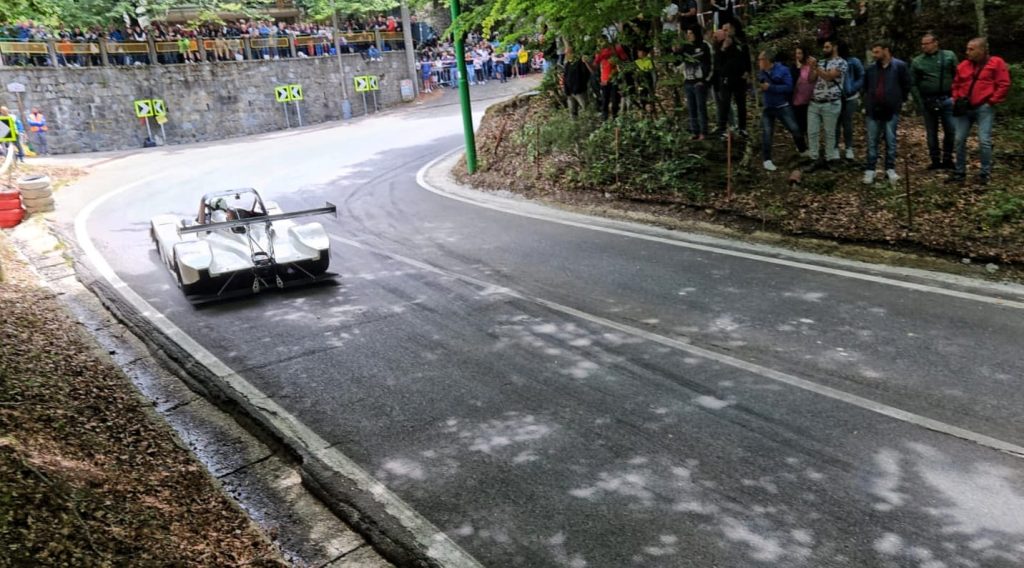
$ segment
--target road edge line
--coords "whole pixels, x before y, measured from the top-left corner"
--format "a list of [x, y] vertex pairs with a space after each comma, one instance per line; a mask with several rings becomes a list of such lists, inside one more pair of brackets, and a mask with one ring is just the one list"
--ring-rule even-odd
[[[182, 330], [151, 305], [118, 276], [96, 247], [88, 233], [86, 226], [89, 216], [101, 205], [117, 195], [143, 185], [161, 176], [154, 175], [114, 189], [92, 201], [74, 217], [75, 242], [100, 277], [132, 312], [121, 316], [141, 318], [155, 331], [177, 348], [179, 356], [167, 355], [190, 371], [196, 364], [206, 371], [207, 378], [219, 383], [213, 385], [260, 426], [303, 458], [300, 465], [305, 474], [310, 475], [321, 491], [332, 481], [320, 478], [314, 467], [308, 467], [307, 458], [317, 460], [333, 474], [338, 474], [355, 485], [358, 493], [392, 518], [400, 528], [409, 533], [414, 541], [386, 530], [379, 534], [401, 545], [409, 553], [439, 568], [482, 568], [481, 564], [444, 533], [333, 445], [325, 440], [271, 399], [265, 395]], [[126, 326], [135, 327], [138, 323], [126, 321]], [[187, 357], [193, 364], [176, 360]], [[374, 530], [367, 538], [378, 536]]]
[[[756, 261], [928, 293], [937, 294], [1009, 308], [1024, 310], [1024, 285], [1009, 283], [994, 284], [961, 276], [909, 268], [901, 268], [785, 249], [768, 245], [753, 244], [683, 231], [643, 226], [635, 223], [561, 211], [534, 201], [506, 198], [465, 187], [453, 180], [444, 180], [451, 185], [457, 186], [458, 192], [440, 188], [427, 178], [438, 169], [446, 177], [448, 169], [456, 164], [461, 148], [442, 154], [422, 167], [416, 174], [417, 184], [427, 191], [446, 198], [508, 214], [579, 228], [705, 252]], [[983, 291], [987, 293], [968, 292], [902, 280], [896, 277], [915, 278]], [[986, 294], [1006, 294], [1020, 299], [1009, 299]], [[878, 276], [860, 271], [884, 272], [888, 276]], [[535, 208], [537, 212], [522, 211], [523, 207]], [[641, 231], [659, 232], [667, 236], [650, 234]], [[835, 265], [843, 268], [835, 268], [826, 265]], [[616, 226], [605, 226], [596, 222]]]

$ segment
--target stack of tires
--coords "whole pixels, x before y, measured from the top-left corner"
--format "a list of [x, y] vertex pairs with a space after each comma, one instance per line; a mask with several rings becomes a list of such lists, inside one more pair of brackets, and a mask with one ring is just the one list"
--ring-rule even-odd
[[20, 191], [25, 210], [29, 213], [40, 213], [49, 212], [54, 210], [54, 200], [52, 194], [51, 182], [49, 177], [45, 175], [34, 175], [21, 178], [17, 182], [17, 186]]
[[24, 211], [22, 207], [20, 192], [17, 190], [0, 189], [0, 229], [12, 228], [19, 224], [24, 217]]

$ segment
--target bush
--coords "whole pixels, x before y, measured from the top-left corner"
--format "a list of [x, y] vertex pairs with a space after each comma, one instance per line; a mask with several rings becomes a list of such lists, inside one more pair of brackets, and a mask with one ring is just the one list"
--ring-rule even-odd
[[666, 118], [651, 120], [636, 120], [632, 118], [606, 122], [594, 131], [583, 144], [583, 157], [586, 164], [584, 175], [586, 183], [598, 186], [618, 185], [623, 189], [648, 193], [686, 194], [692, 198], [703, 198], [699, 182], [705, 163], [704, 157], [689, 152], [688, 132], [680, 128], [678, 121]]

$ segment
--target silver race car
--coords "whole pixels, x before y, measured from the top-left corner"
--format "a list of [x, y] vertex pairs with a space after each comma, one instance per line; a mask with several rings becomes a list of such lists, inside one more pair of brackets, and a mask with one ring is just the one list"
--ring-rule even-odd
[[318, 280], [326, 277], [330, 261], [330, 240], [323, 226], [317, 222], [298, 224], [292, 219], [323, 214], [336, 215], [336, 207], [329, 203], [323, 208], [285, 213], [273, 202], [265, 202], [256, 190], [250, 188], [210, 193], [202, 197], [196, 218], [184, 218], [174, 215], [160, 215], [151, 220], [151, 235], [159, 255], [186, 296], [193, 301], [236, 295], [240, 289], [257, 293], [266, 288], [279, 288]]

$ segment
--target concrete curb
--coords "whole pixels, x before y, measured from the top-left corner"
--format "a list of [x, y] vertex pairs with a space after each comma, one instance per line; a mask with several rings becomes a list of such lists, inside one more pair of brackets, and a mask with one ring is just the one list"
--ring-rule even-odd
[[423, 167], [417, 177], [421, 186], [436, 194], [473, 205], [531, 218], [587, 229], [716, 253], [723, 254], [906, 288], [913, 290], [940, 294], [1015, 308], [1024, 309], [1024, 285], [1012, 283], [998, 283], [934, 271], [872, 263], [719, 237], [572, 212], [506, 191], [495, 192], [473, 189], [457, 182], [451, 172], [462, 158], [461, 150], [442, 156]]
[[168, 426], [177, 444], [205, 465], [212, 482], [273, 541], [286, 559], [295, 566], [344, 566], [352, 568], [383, 568], [391, 565], [367, 546], [366, 542], [300, 484], [300, 468], [282, 447], [235, 415], [225, 413], [206, 400], [212, 392], [161, 351], [133, 324], [134, 317], [122, 319], [108, 308], [117, 304], [105, 296], [108, 292], [85, 265], [69, 256], [66, 242], [40, 215], [14, 229], [10, 240], [48, 287], [97, 345], [97, 351], [134, 384], [152, 419]]

